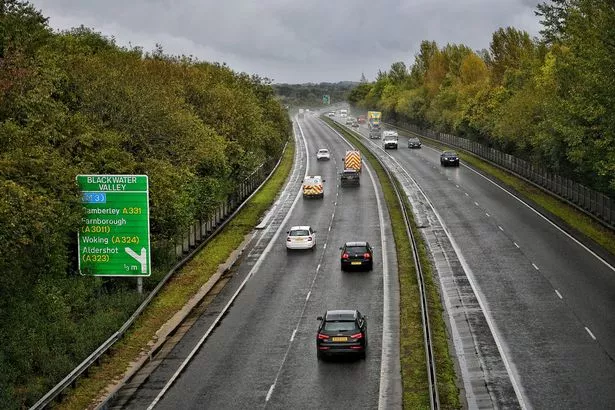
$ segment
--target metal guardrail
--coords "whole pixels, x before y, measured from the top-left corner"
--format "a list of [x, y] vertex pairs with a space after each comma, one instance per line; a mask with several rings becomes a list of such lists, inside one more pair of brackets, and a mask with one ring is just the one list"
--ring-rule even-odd
[[[34, 410], [43, 409], [48, 405], [67, 388], [74, 385], [77, 379], [83, 374], [95, 363], [99, 362], [100, 358], [123, 336], [175, 272], [189, 261], [212, 239], [219, 233], [271, 177], [280, 164], [288, 144], [286, 143], [280, 157], [273, 167], [269, 166], [270, 170], [265, 174], [266, 163], [261, 165], [241, 183], [236, 192], [229, 200], [223, 203], [216, 209], [212, 218], [205, 221], [198, 220], [191, 226], [181, 242], [175, 245], [176, 258], [180, 259], [162, 279], [125, 323], [118, 330], [29, 409]], [[260, 177], [260, 181], [256, 178]]]
[[373, 149], [363, 142], [363, 136], [354, 130], [351, 130], [336, 122], [329, 120], [336, 126], [354, 136], [362, 146], [370, 152], [383, 168], [392, 184], [403, 215], [406, 232], [412, 247], [413, 259], [415, 267], [421, 302], [421, 312], [427, 371], [429, 388], [430, 404], [430, 409], [435, 410], [440, 409], [439, 393], [437, 387], [437, 379], [436, 362], [433, 350], [431, 327], [428, 304], [428, 300], [425, 288], [425, 281], [419, 255], [417, 242], [411, 228], [410, 219], [411, 212], [408, 208], [407, 203], [402, 199], [404, 195], [400, 192], [399, 183], [386, 164]]
[[609, 228], [615, 230], [615, 200], [603, 194], [565, 177], [549, 171], [545, 167], [536, 166], [524, 160], [486, 146], [477, 142], [453, 135], [422, 128], [410, 123], [400, 122], [398, 124], [385, 123], [386, 125], [443, 143], [467, 151], [504, 169], [516, 175], [542, 189], [558, 197]]

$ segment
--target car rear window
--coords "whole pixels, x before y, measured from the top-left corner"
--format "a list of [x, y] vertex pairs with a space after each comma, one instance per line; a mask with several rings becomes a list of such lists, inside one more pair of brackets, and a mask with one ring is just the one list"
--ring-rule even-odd
[[366, 246], [350, 246], [345, 249], [349, 252], [356, 253], [365, 253], [368, 251]]
[[327, 321], [324, 326], [324, 330], [327, 331], [352, 331], [356, 329], [356, 325], [354, 321]]
[[308, 230], [292, 230], [289, 235], [292, 236], [309, 236], [309, 234]]

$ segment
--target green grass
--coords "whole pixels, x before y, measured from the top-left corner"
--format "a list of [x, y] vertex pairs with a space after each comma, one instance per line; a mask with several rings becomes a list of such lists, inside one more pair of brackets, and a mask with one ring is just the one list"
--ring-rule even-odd
[[[615, 231], [611, 230], [578, 209], [522, 179], [499, 167], [493, 165], [470, 153], [459, 150], [460, 159], [466, 163], [490, 176], [504, 185], [511, 188], [524, 198], [532, 202], [542, 209], [558, 218], [561, 224], [565, 224], [574, 231], [579, 232], [594, 241], [610, 253], [615, 255]], [[451, 147], [430, 139], [427, 144], [423, 137], [423, 144], [442, 150], [451, 148]], [[423, 136], [414, 132], [400, 128], [406, 132], [422, 137]]]
[[136, 360], [147, 345], [155, 336], [155, 332], [175, 314], [209, 279], [216, 271], [219, 265], [225, 262], [229, 256], [243, 241], [246, 235], [253, 230], [262, 214], [269, 208], [289, 175], [293, 162], [295, 146], [291, 141], [284, 154], [281, 163], [272, 177], [224, 229], [214, 238], [189, 262], [177, 272], [156, 297], [124, 337], [112, 348], [111, 352], [103, 357], [100, 364], [91, 368], [88, 377], [81, 378], [76, 388], [72, 389], [57, 407], [63, 409], [81, 409], [89, 407], [93, 402], [111, 382], [119, 380], [127, 368], [128, 364]]
[[[324, 116], [324, 120], [335, 128], [354, 144], [362, 152], [363, 158], [369, 162], [379, 178], [391, 220], [397, 255], [398, 273], [400, 285], [400, 355], [403, 391], [403, 406], [407, 409], [429, 409], [430, 403], [422, 325], [420, 296], [414, 261], [409, 255], [412, 255], [412, 249], [407, 237], [403, 216], [393, 185], [384, 169], [358, 137]], [[441, 408], [446, 409], [456, 409], [461, 408], [459, 393], [456, 383], [456, 376], [452, 359], [449, 352], [448, 339], [439, 292], [439, 286], [435, 283], [430, 258], [414, 221], [410, 215], [411, 228], [416, 239], [425, 282], [425, 288], [427, 293], [433, 346], [435, 356]]]

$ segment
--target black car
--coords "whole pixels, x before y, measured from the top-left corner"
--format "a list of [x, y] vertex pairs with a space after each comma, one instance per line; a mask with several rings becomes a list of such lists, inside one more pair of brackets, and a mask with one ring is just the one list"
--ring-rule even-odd
[[341, 252], [340, 260], [341, 262], [341, 269], [345, 271], [351, 268], [359, 268], [366, 267], [370, 272], [373, 268], [373, 249], [368, 242], [361, 241], [363, 242], [346, 242], [343, 247], [340, 248]]
[[458, 155], [454, 152], [450, 151], [446, 151], [441, 154], [440, 158], [440, 162], [442, 166], [446, 166], [450, 165], [455, 166], [459, 166], [459, 159]]
[[421, 148], [421, 143], [419, 139], [415, 137], [412, 137], [408, 139], [408, 148]]
[[340, 185], [343, 186], [360, 186], [360, 174], [357, 170], [353, 169], [345, 169], [340, 175]]
[[326, 356], [337, 355], [358, 354], [363, 360], [366, 356], [367, 344], [367, 317], [362, 315], [358, 310], [330, 310], [323, 316], [318, 316], [319, 324], [316, 342], [317, 346], [317, 358], [321, 359]]

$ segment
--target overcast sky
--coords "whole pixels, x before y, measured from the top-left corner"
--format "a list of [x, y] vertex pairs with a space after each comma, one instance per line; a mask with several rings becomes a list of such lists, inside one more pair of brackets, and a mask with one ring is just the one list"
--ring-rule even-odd
[[52, 28], [62, 30], [83, 25], [115, 38], [119, 45], [136, 45], [150, 52], [158, 42], [166, 53], [192, 55], [200, 60], [225, 62], [234, 70], [258, 74], [280, 82], [294, 83], [350, 80], [359, 81], [362, 71], [371, 82], [379, 69], [387, 70], [394, 61], [402, 61], [411, 64], [422, 40], [435, 40], [440, 47], [448, 43], [462, 43], [474, 49], [488, 48], [492, 33], [499, 28], [509, 26], [528, 31], [533, 36], [538, 35], [540, 21], [533, 13], [539, 0], [227, 0], [29, 0], [47, 17]]

